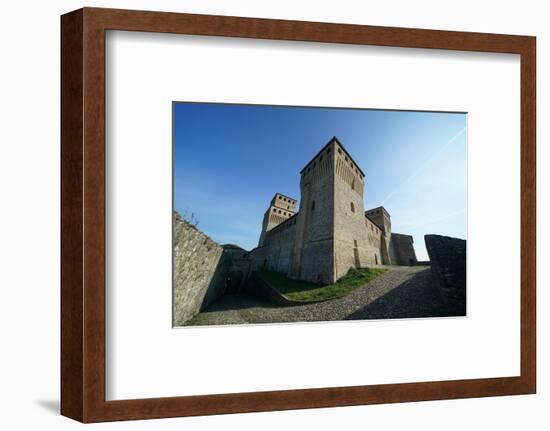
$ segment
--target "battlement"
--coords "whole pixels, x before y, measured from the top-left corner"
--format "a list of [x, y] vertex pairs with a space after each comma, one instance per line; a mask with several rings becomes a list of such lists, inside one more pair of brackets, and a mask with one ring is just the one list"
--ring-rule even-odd
[[335, 135], [330, 139], [328, 143], [323, 146], [319, 152], [310, 160], [300, 172], [301, 175], [308, 173], [312, 166], [322, 159], [324, 152], [329, 156], [332, 150], [333, 150], [344, 157], [346, 162], [350, 161], [349, 162], [353, 170], [355, 170], [362, 180], [365, 176], [365, 173], [361, 169]]
[[296, 214], [294, 211], [282, 208], [276, 207], [272, 205], [271, 205], [266, 212], [266, 216], [273, 218], [276, 220], [280, 219], [279, 222], [291, 217]]
[[389, 219], [391, 219], [391, 217], [389, 213], [383, 206], [381, 206], [365, 211], [365, 215], [371, 219], [375, 219], [374, 220], [383, 216]]
[[272, 199], [270, 205], [264, 215], [260, 239], [258, 245], [263, 246], [267, 233], [298, 213], [295, 210], [297, 200], [293, 198], [284, 195], [280, 193], [276, 193]]
[[271, 202], [271, 206], [275, 207], [289, 211], [294, 212], [295, 206], [296, 208], [297, 201], [296, 199], [289, 197], [280, 193], [276, 193], [272, 199]]

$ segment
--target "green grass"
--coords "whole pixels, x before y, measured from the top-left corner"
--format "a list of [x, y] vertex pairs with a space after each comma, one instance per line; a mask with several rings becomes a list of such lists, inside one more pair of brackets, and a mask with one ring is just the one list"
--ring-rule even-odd
[[272, 271], [261, 271], [257, 274], [267, 283], [289, 299], [303, 301], [315, 301], [338, 298], [346, 295], [358, 287], [369, 283], [387, 271], [387, 269], [381, 268], [351, 268], [346, 275], [333, 284], [320, 286], [319, 284], [296, 280], [291, 280], [284, 274]]

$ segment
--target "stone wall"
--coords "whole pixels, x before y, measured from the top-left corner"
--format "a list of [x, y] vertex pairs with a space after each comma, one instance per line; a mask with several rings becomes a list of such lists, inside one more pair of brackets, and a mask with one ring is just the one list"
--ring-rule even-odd
[[290, 266], [292, 260], [297, 220], [300, 214], [298, 214], [275, 227], [266, 233], [263, 246], [252, 250], [249, 254], [249, 258], [251, 262], [251, 270], [254, 271], [264, 269], [280, 272], [287, 274], [289, 272]]
[[391, 236], [389, 252], [391, 264], [398, 265], [416, 265], [417, 261], [413, 243], [413, 237], [409, 235], [394, 233], [392, 233]]
[[364, 216], [363, 178], [352, 166], [353, 162], [337, 147], [336, 154], [336, 165], [334, 187], [334, 245], [335, 281], [347, 274], [350, 268], [372, 266], [379, 258], [379, 248], [369, 241], [369, 231], [367, 227], [368, 222]]
[[435, 280], [447, 308], [447, 315], [458, 316], [466, 316], [466, 240], [438, 235], [425, 235], [425, 242]]
[[249, 252], [236, 245], [231, 244], [227, 244], [222, 246], [223, 247], [224, 259], [227, 259], [230, 263], [229, 268], [225, 280], [225, 293], [237, 293], [242, 287], [250, 275], [251, 267], [251, 262], [249, 258]]
[[173, 325], [178, 327], [191, 318], [213, 301], [222, 295], [226, 287], [226, 281], [230, 273], [232, 258], [230, 253], [224, 253], [224, 248], [195, 227], [175, 214], [173, 222]]

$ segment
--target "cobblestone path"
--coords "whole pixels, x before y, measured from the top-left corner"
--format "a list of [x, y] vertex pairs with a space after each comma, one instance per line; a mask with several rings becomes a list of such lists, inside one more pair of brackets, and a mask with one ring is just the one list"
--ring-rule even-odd
[[314, 304], [284, 307], [277, 306], [247, 294], [226, 295], [189, 321], [187, 325], [219, 325], [232, 324], [346, 320], [425, 317], [437, 317], [445, 315], [443, 304], [433, 283], [430, 267], [419, 266], [415, 267], [388, 267], [391, 269], [369, 284], [358, 288], [345, 297]]

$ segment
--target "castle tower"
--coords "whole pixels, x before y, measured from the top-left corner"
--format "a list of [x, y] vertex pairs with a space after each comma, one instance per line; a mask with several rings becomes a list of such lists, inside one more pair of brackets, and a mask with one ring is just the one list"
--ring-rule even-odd
[[333, 258], [334, 278], [337, 280], [346, 274], [350, 268], [370, 266], [381, 263], [381, 259], [379, 246], [380, 230], [370, 234], [369, 224], [364, 215], [364, 202], [365, 174], [339, 141], [335, 139], [335, 156], [334, 194], [333, 233], [334, 243]]
[[382, 206], [374, 208], [365, 212], [365, 216], [375, 223], [382, 231], [383, 235], [383, 240], [381, 245], [382, 259], [383, 264], [391, 264], [390, 254], [389, 252], [390, 248], [391, 236], [391, 219], [390, 215], [386, 209]]
[[334, 281], [333, 260], [333, 243], [335, 155], [337, 140], [333, 137], [300, 172], [300, 188], [301, 194], [300, 207], [298, 212], [295, 236], [289, 273], [291, 278], [327, 283]]
[[270, 205], [264, 215], [261, 234], [258, 245], [260, 247], [264, 246], [265, 235], [266, 233], [286, 220], [295, 214], [296, 199], [283, 195], [280, 193], [276, 193], [272, 199]]
[[380, 205], [380, 207], [375, 208], [365, 211], [365, 215], [367, 216], [375, 223], [389, 236], [391, 233], [391, 219], [390, 215], [384, 207]]
[[296, 229], [296, 235], [289, 274], [293, 278], [326, 283], [334, 282], [346, 274], [350, 268], [378, 265], [384, 262], [384, 257], [381, 252], [383, 237], [382, 231], [366, 218], [364, 211], [365, 174], [336, 137], [333, 137], [305, 167], [301, 172], [301, 198]]

